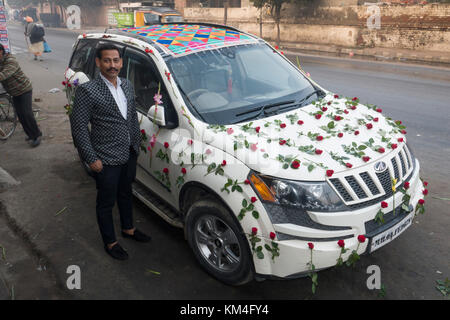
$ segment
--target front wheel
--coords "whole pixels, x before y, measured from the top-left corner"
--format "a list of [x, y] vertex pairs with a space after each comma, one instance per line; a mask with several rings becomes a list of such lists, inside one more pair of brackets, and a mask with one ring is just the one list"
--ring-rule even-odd
[[5, 140], [9, 138], [14, 132], [17, 125], [17, 121], [18, 121], [15, 109], [13, 105], [12, 98], [8, 95], [2, 95], [0, 98], [0, 140]]
[[215, 278], [227, 284], [234, 285], [241, 285], [253, 280], [253, 264], [247, 240], [243, 234], [241, 228], [228, 210], [223, 205], [216, 201], [211, 199], [206, 199], [195, 202], [190, 208], [186, 217], [185, 230], [187, 238], [196, 258], [204, 269]]

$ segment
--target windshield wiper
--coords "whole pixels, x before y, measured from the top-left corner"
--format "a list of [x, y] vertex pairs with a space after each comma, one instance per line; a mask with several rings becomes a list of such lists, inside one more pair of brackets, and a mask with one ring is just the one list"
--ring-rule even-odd
[[259, 111], [258, 114], [253, 116], [242, 119], [240, 119], [236, 121], [231, 123], [232, 124], [242, 122], [253, 119], [258, 119], [262, 114], [267, 115], [272, 113], [276, 113], [279, 109], [279, 108], [271, 112], [267, 112], [267, 108], [268, 109], [275, 107], [279, 107], [288, 104], [292, 105], [291, 104], [295, 102], [294, 100], [290, 100], [288, 101], [280, 102], [262, 106], [258, 108], [246, 111], [242, 113], [236, 114], [236, 118], [237, 117], [258, 111]]
[[[281, 111], [286, 111], [284, 110], [290, 109], [295, 107], [296, 108], [302, 107], [307, 100], [316, 93], [318, 97], [325, 95], [326, 95], [324, 91], [319, 89], [318, 89], [314, 91], [294, 104], [280, 108], [275, 111], [277, 113]], [[324, 93], [320, 95], [319, 94], [320, 92]]]

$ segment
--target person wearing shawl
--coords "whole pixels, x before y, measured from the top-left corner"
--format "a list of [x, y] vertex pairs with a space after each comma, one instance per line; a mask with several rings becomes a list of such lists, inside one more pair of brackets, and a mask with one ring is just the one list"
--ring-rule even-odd
[[37, 37], [32, 34], [33, 29], [38, 25], [33, 21], [34, 20], [30, 17], [28, 15], [25, 19], [26, 21], [25, 32], [25, 36], [29, 38], [29, 40], [28, 47], [29, 45], [29, 50], [34, 56], [34, 60], [38, 60], [38, 56], [40, 61], [43, 61], [42, 56], [43, 51], [44, 53], [44, 40], [43, 36], [39, 36]]

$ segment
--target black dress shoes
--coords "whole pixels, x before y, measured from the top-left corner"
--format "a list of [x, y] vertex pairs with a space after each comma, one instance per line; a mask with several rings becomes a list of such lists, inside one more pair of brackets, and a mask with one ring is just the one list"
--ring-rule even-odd
[[130, 238], [135, 240], [139, 242], [149, 242], [151, 239], [151, 237], [141, 232], [137, 229], [136, 228], [133, 235], [130, 235], [122, 231], [122, 236], [125, 238]]
[[106, 244], [105, 247], [104, 246], [106, 252], [111, 256], [116, 259], [121, 260], [127, 260], [128, 258], [128, 254], [117, 242], [110, 250]]

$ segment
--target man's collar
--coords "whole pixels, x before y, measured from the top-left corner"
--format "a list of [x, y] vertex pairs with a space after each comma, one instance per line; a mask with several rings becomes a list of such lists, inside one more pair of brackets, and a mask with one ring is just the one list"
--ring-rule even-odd
[[[108, 84], [112, 86], [114, 86], [106, 77], [105, 78], [101, 72], [99, 74], [102, 80], [105, 81], [106, 84], [108, 85]], [[117, 76], [117, 87], [121, 86], [121, 81], [120, 77]]]

